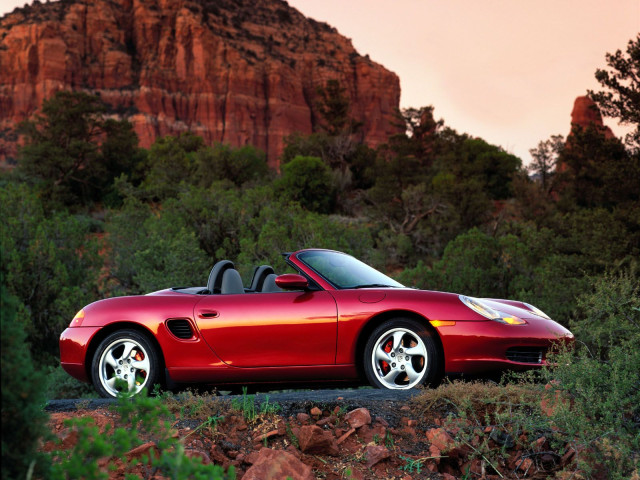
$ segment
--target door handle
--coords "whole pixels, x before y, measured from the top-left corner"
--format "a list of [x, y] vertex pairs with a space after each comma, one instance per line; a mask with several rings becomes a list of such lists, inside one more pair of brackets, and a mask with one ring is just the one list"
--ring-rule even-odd
[[219, 312], [215, 311], [203, 311], [198, 314], [199, 318], [215, 318], [219, 316]]

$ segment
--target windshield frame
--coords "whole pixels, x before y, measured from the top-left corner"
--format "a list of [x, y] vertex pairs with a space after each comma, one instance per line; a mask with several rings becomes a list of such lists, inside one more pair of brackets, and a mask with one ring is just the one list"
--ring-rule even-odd
[[[295, 256], [303, 265], [321, 278], [335, 289], [340, 290], [363, 288], [406, 288], [406, 287], [390, 277], [352, 256], [339, 251], [316, 249], [298, 251]], [[312, 258], [317, 258], [320, 257], [327, 261], [331, 258], [345, 263], [340, 267], [349, 266], [349, 274], [356, 275], [358, 281], [345, 282], [340, 280], [337, 275], [325, 270], [318, 268], [318, 263], [308, 261]]]

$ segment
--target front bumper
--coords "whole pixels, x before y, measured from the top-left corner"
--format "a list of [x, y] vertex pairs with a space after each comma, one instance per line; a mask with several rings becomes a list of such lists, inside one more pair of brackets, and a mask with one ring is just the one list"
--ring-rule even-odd
[[69, 327], [62, 332], [59, 343], [60, 349], [60, 362], [63, 369], [74, 378], [84, 382], [89, 382], [88, 368], [90, 368], [87, 357], [87, 351], [91, 340], [101, 327]]

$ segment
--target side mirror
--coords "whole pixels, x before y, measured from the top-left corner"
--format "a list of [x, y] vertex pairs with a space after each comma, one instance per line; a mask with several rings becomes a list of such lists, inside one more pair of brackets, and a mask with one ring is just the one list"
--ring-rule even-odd
[[284, 290], [294, 290], [307, 289], [309, 285], [307, 278], [301, 275], [297, 274], [283, 274], [276, 277], [275, 282], [278, 287]]

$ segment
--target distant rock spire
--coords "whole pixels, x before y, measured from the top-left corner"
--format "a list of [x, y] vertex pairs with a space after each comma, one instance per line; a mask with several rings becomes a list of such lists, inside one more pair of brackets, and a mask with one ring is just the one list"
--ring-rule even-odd
[[576, 126], [584, 129], [590, 126], [603, 133], [606, 139], [610, 139], [615, 137], [612, 131], [609, 127], [604, 125], [601, 113], [598, 107], [592, 99], [587, 96], [580, 96], [576, 98], [571, 115], [571, 135]]

